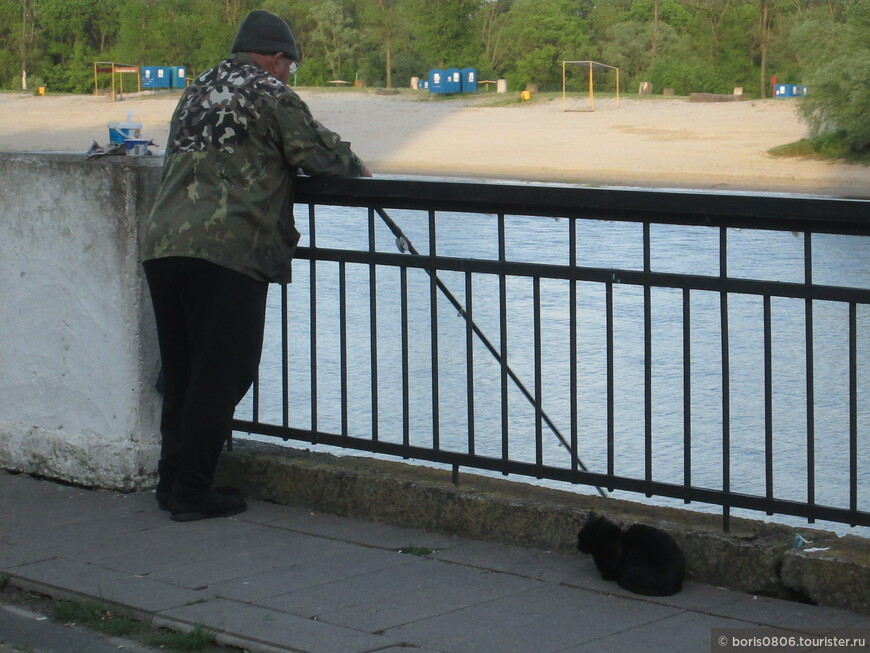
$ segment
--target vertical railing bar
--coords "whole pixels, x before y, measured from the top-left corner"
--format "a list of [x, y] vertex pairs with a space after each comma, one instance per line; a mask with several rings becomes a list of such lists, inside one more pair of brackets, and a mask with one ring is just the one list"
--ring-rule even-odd
[[[814, 389], [814, 308], [812, 299], [808, 296], [805, 303], [806, 371], [807, 421], [807, 504], [812, 508], [815, 504], [815, 412]], [[813, 282], [812, 257], [812, 232], [807, 230], [804, 234], [804, 256], [805, 282], [807, 286], [812, 286]], [[809, 517], [807, 521], [811, 524], [815, 522], [814, 517]]]
[[288, 311], [288, 301], [287, 284], [281, 284], [281, 331], [282, 353], [282, 424], [286, 429], [289, 425], [289, 356], [288, 352], [289, 340]]
[[[612, 478], [615, 474], [615, 453], [614, 449], [615, 429], [614, 409], [615, 405], [614, 394], [614, 318], [613, 295], [613, 282], [606, 282], [606, 333], [607, 379], [607, 475]], [[612, 485], [607, 488], [612, 493], [614, 489]]]
[[542, 384], [542, 365], [541, 356], [542, 352], [541, 331], [541, 288], [540, 277], [534, 276], [533, 281], [533, 304], [534, 354], [535, 410], [535, 435], [536, 461], [537, 465], [543, 465], [543, 416], [542, 403], [543, 399]]
[[409, 346], [409, 320], [408, 297], [408, 280], [407, 267], [401, 266], [400, 274], [401, 334], [402, 368], [402, 389], [403, 443], [406, 447], [410, 445], [410, 369]]
[[[765, 473], [766, 495], [767, 499], [772, 500], [774, 496], [774, 474], [773, 455], [774, 451], [773, 434], [773, 396], [772, 333], [771, 295], [765, 295], [763, 299], [764, 341], [764, 393], [765, 427]], [[772, 511], [768, 511], [767, 515], [772, 515]]]
[[260, 390], [259, 388], [260, 384], [259, 367], [255, 372], [254, 381], [252, 385], [252, 421], [255, 423], [259, 422], [259, 398]]
[[468, 453], [475, 454], [475, 396], [474, 373], [474, 335], [472, 327], [473, 319], [473, 288], [472, 276], [471, 272], [465, 272], [465, 306], [467, 318], [465, 322], [466, 334], [466, 372], [467, 404], [467, 445]]
[[[652, 480], [652, 332], [651, 299], [651, 286], [646, 281], [643, 286], [644, 300], [644, 445], [645, 479], [649, 484]], [[647, 220], [643, 225], [643, 259], [644, 273], [648, 275], [651, 271], [651, 231], [650, 224]], [[645, 493], [648, 498], [652, 496], [651, 492]]]
[[[691, 380], [691, 290], [686, 287], [683, 291], [683, 442], [684, 485], [688, 490], [692, 484], [692, 406], [691, 399], [692, 395]], [[692, 500], [687, 497], [683, 502], [689, 504]]]
[[[850, 357], [849, 370], [850, 402], [850, 450], [849, 461], [850, 509], [853, 513], [857, 513], [858, 507], [858, 394], [857, 363], [857, 302], [849, 302], [849, 341]], [[854, 520], [850, 525], [855, 526]]]
[[[379, 400], [378, 385], [379, 381], [378, 370], [378, 337], [377, 284], [377, 266], [373, 261], [369, 266], [370, 329], [371, 413], [371, 420], [372, 440], [376, 442], [379, 438]], [[373, 255], [376, 251], [375, 232], [375, 213], [373, 208], [368, 208], [369, 230], [369, 253]]]
[[[723, 502], [723, 530], [727, 533], [730, 529], [730, 506], [727, 498], [730, 493], [730, 372], [729, 339], [728, 299], [727, 291], [720, 290], [720, 317], [722, 368], [722, 442]], [[727, 255], [727, 227], [720, 227], [720, 277], [724, 282], [728, 277]]]
[[348, 365], [347, 342], [347, 300], [346, 265], [345, 261], [339, 261], [339, 319], [340, 341], [340, 393], [341, 415], [341, 434], [345, 436], [349, 435], [348, 404]]
[[[435, 274], [430, 274], [430, 305], [431, 339], [432, 394], [433, 446], [434, 451], [440, 449], [440, 406], [439, 387], [440, 382], [439, 375], [439, 338], [437, 300], [438, 294]], [[432, 259], [437, 255], [437, 240], [434, 210], [429, 210], [429, 254]]]
[[[501, 401], [502, 459], [505, 461], [509, 460], [509, 417], [508, 394], [508, 368], [507, 363], [508, 359], [507, 301], [506, 276], [504, 272], [499, 272], [499, 311], [500, 333], [501, 379]], [[503, 264], [506, 262], [505, 219], [504, 213], [498, 213], [498, 261]]]
[[[310, 377], [311, 407], [311, 432], [315, 434], [318, 430], [318, 401], [317, 326], [317, 262], [313, 256], [309, 262], [310, 286], [310, 306], [309, 310], [310, 336], [310, 362], [311, 366]], [[316, 233], [315, 204], [309, 204], [309, 233], [310, 247], [316, 250]]]
[[571, 466], [572, 471], [578, 471], [578, 433], [579, 429], [578, 400], [578, 376], [577, 297], [577, 281], [574, 275], [577, 263], [576, 219], [569, 219], [569, 265], [572, 270], [572, 274], [569, 280], [569, 351], [570, 413], [570, 426]]

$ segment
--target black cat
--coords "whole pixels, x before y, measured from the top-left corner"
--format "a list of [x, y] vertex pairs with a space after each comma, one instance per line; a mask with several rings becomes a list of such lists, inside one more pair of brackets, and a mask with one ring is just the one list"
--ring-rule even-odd
[[636, 524], [631, 526], [624, 532], [614, 523], [601, 516], [592, 515], [579, 532], [577, 549], [591, 555], [604, 580], [614, 580], [622, 587], [634, 593], [651, 596], [667, 596], [681, 591], [685, 573], [685, 560], [682, 551], [670, 535], [654, 527]]

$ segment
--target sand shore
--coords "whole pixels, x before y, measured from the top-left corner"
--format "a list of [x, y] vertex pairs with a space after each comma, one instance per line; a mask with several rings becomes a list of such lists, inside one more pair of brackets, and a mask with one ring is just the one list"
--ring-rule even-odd
[[[772, 147], [805, 137], [807, 126], [798, 119], [795, 102], [784, 99], [721, 103], [690, 103], [686, 98], [623, 99], [618, 108], [613, 100], [598, 101], [595, 111], [563, 111], [562, 99], [541, 99], [522, 104], [487, 106], [486, 98], [451, 99], [430, 98], [423, 92], [381, 96], [371, 92], [298, 89], [318, 119], [346, 139], [377, 175], [427, 175], [576, 183], [594, 185], [765, 191], [870, 198], [870, 166], [835, 164], [815, 160], [775, 158], [766, 153]], [[126, 98], [118, 103], [90, 96], [36, 96], [0, 93], [0, 151], [86, 151], [94, 139], [103, 145], [108, 139], [107, 122], [124, 120], [129, 112], [143, 125], [143, 134], [163, 147], [178, 93]]]

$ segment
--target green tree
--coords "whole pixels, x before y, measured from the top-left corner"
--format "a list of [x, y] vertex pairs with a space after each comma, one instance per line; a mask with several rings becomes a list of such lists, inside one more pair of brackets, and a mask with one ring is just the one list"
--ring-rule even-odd
[[309, 14], [313, 21], [313, 27], [309, 36], [311, 48], [315, 48], [322, 59], [332, 79], [337, 79], [343, 76], [355, 76], [357, 67], [353, 61], [360, 45], [360, 34], [355, 25], [354, 18], [348, 7], [338, 0], [326, 0], [310, 7]]
[[634, 88], [640, 81], [646, 81], [646, 72], [657, 57], [652, 56], [654, 49], [660, 55], [666, 57], [675, 44], [679, 43], [680, 38], [676, 31], [668, 23], [660, 22], [656, 41], [655, 28], [653, 24], [633, 21], [612, 25], [606, 32], [606, 39], [601, 48], [601, 59], [603, 63], [616, 66], [620, 69], [620, 79], [622, 88]]
[[870, 50], [870, 5], [864, 0], [844, 0], [841, 7], [842, 13], [820, 11], [806, 20], [795, 33], [795, 38], [812, 45], [808, 45], [809, 55], [805, 61], [805, 81], [810, 93], [801, 101], [800, 114], [810, 127], [814, 136], [833, 136], [851, 150], [858, 152], [870, 150]]
[[393, 72], [395, 68], [393, 57], [395, 51], [406, 53], [410, 51], [411, 25], [406, 9], [408, 4], [402, 0], [360, 0], [360, 14], [368, 42], [372, 45], [373, 51], [383, 54], [383, 59], [385, 86], [391, 89], [393, 85]]
[[24, 38], [25, 23], [23, 23], [24, 9], [21, 2], [17, 2], [13, 0], [0, 0], [0, 87], [20, 88], [22, 68], [26, 67], [28, 48]]
[[509, 55], [515, 63], [506, 76], [513, 87], [521, 90], [526, 84], [536, 84], [542, 89], [556, 90], [561, 87], [561, 62], [565, 60], [584, 60], [592, 58], [592, 46], [589, 34], [588, 5], [571, 0], [516, 0], [510, 11], [510, 23], [506, 31], [510, 44]]
[[428, 67], [444, 68], [449, 67], [465, 67], [479, 60], [482, 46], [479, 36], [480, 12], [487, 0], [405, 0], [411, 3], [413, 27], [416, 38], [415, 46]]
[[43, 56], [39, 72], [51, 88], [62, 91], [87, 92], [93, 86], [92, 63], [104, 57], [109, 46], [117, 34], [119, 21], [119, 3], [106, 0], [40, 0], [36, 6], [36, 17]]
[[513, 0], [492, 0], [484, 6], [481, 15], [481, 31], [482, 51], [479, 62], [478, 67], [502, 76], [507, 64], [507, 54], [509, 46], [508, 27], [510, 23], [510, 10]]

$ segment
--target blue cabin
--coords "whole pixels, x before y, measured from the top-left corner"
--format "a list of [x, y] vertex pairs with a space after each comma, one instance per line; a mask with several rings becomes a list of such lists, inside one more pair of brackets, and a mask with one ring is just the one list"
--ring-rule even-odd
[[428, 82], [427, 86], [430, 93], [444, 93], [443, 87], [445, 74], [443, 70], [439, 69], [431, 69], [428, 73]]
[[466, 93], [473, 93], [477, 92], [478, 78], [477, 70], [473, 68], [465, 68], [461, 70], [461, 92]]
[[142, 67], [142, 87], [148, 89], [153, 89], [170, 88], [171, 80], [170, 70], [166, 67], [152, 66]]
[[442, 92], [446, 94], [457, 94], [462, 92], [462, 76], [461, 71], [457, 68], [450, 68], [445, 71], [444, 89]]

